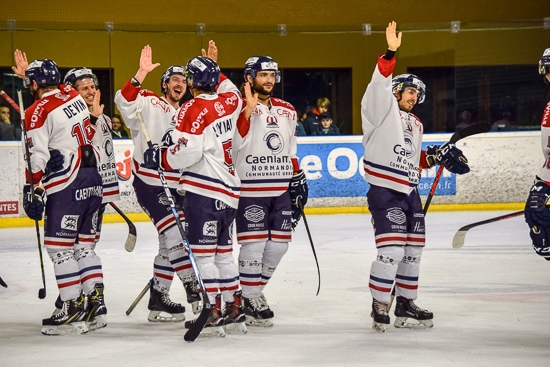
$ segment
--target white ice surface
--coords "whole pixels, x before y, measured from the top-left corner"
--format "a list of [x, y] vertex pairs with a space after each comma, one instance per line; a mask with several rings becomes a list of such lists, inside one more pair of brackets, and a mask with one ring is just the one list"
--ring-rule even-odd
[[[384, 335], [371, 330], [371, 298], [368, 286], [370, 265], [376, 253], [369, 215], [337, 215], [308, 217], [321, 269], [322, 282], [319, 296], [315, 296], [317, 285], [317, 270], [304, 226], [301, 222], [289, 250], [264, 293], [275, 313], [275, 325], [268, 329], [249, 328], [248, 335], [229, 335], [224, 339], [198, 339], [193, 343], [183, 342], [183, 324], [154, 324], [147, 321], [147, 295], [129, 317], [124, 313], [152, 276], [152, 260], [157, 251], [156, 236], [152, 223], [137, 223], [138, 239], [135, 250], [128, 254], [123, 247], [128, 232], [126, 224], [106, 224], [96, 253], [102, 258], [109, 324], [106, 328], [80, 336], [47, 337], [40, 334], [41, 319], [51, 315], [58, 292], [50, 259], [43, 253], [47, 284], [47, 299], [38, 300], [38, 291], [42, 286], [35, 228], [0, 229], [0, 275], [10, 288], [0, 288], [0, 366], [259, 366], [550, 366], [550, 264], [532, 251], [526, 225], [521, 217], [479, 227], [471, 230], [462, 249], [452, 249], [451, 239], [460, 226], [496, 216], [505, 212], [434, 212], [427, 215], [427, 243], [422, 260], [418, 304], [434, 313], [434, 328], [427, 330], [407, 330], [390, 327]], [[176, 278], [171, 291], [173, 301], [184, 302], [184, 289]], [[188, 319], [195, 317], [188, 311]]]

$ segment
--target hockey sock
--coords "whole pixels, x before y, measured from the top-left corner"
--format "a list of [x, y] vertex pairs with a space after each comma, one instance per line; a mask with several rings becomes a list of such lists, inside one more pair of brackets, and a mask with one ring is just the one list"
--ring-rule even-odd
[[77, 261], [80, 272], [80, 277], [84, 294], [90, 294], [94, 288], [95, 283], [103, 283], [103, 277], [101, 260], [90, 246], [90, 244], [84, 245], [77, 243], [75, 247], [74, 257]]
[[281, 260], [286, 253], [289, 245], [288, 242], [277, 242], [268, 240], [263, 254], [262, 263], [263, 263], [260, 284], [260, 291], [264, 291], [263, 290], [271, 278]]
[[177, 226], [173, 226], [164, 231], [165, 241], [165, 246], [168, 250], [168, 257], [173, 270], [175, 271], [182, 282], [190, 276], [193, 272], [189, 257], [182, 242], [181, 234]]
[[77, 262], [74, 257], [74, 251], [70, 250], [60, 251], [47, 247], [47, 251], [53, 263], [56, 279], [60, 294], [61, 300], [64, 301], [76, 299], [81, 294], [80, 275], [80, 270]]
[[404, 256], [399, 264], [396, 276], [396, 295], [406, 297], [404, 298], [415, 300], [417, 296], [419, 273], [419, 268], [423, 247], [413, 246], [405, 246]]
[[261, 290], [260, 285], [262, 269], [262, 259], [266, 243], [267, 242], [251, 242], [247, 243], [242, 243], [239, 255], [239, 266], [240, 282], [244, 298], [255, 298], [260, 297]]
[[378, 301], [386, 304], [390, 302], [392, 288], [398, 268], [398, 263], [403, 257], [404, 252], [403, 247], [397, 246], [389, 246], [379, 248], [376, 260], [372, 263], [369, 282], [369, 287], [373, 298]]
[[196, 256], [195, 258], [201, 276], [207, 292], [209, 297], [210, 302], [213, 304], [216, 302], [216, 296], [219, 292], [218, 277], [219, 279], [219, 270], [215, 263], [214, 256]]
[[234, 298], [233, 295], [235, 291], [239, 290], [239, 273], [238, 268], [234, 261], [233, 255], [231, 254], [217, 255], [215, 257], [215, 263], [219, 270], [219, 276], [218, 280], [221, 293], [225, 302], [234, 302]]

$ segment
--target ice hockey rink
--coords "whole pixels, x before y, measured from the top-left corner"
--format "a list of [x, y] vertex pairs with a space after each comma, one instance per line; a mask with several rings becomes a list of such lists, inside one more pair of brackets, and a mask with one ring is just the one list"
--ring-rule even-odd
[[[435, 212], [427, 213], [427, 242], [422, 261], [418, 305], [434, 312], [434, 328], [425, 330], [395, 329], [392, 324], [383, 335], [371, 329], [371, 298], [368, 286], [370, 265], [376, 253], [369, 215], [309, 215], [308, 219], [321, 269], [321, 290], [317, 297], [317, 273], [314, 259], [303, 222], [298, 226], [289, 250], [264, 293], [275, 315], [275, 326], [265, 329], [249, 327], [247, 335], [228, 335], [224, 339], [200, 338], [193, 343], [183, 341], [184, 328], [181, 323], [160, 324], [147, 322], [147, 295], [128, 317], [125, 312], [152, 276], [152, 259], [156, 253], [156, 235], [151, 222], [137, 222], [138, 239], [135, 250], [129, 254], [123, 247], [129, 230], [126, 224], [105, 224], [97, 252], [102, 259], [109, 324], [106, 328], [78, 336], [45, 336], [40, 333], [41, 319], [51, 315], [57, 291], [50, 259], [44, 254], [47, 289], [47, 299], [38, 300], [38, 291], [42, 286], [35, 228], [0, 229], [0, 275], [9, 288], [0, 288], [0, 366], [224, 366], [520, 366], [550, 366], [550, 264], [532, 251], [527, 227], [522, 216], [475, 228], [468, 232], [463, 249], [453, 249], [451, 244], [454, 234], [461, 226], [507, 213], [502, 211], [482, 212]], [[184, 289], [176, 278], [171, 291], [172, 300], [184, 302]], [[195, 318], [189, 310], [186, 319]]]

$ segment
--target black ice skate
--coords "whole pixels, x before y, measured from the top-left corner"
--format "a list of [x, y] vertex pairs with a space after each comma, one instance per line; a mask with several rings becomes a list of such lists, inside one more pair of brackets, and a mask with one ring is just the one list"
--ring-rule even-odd
[[243, 309], [246, 316], [246, 325], [255, 326], [265, 327], [269, 327], [273, 326], [273, 321], [274, 313], [269, 307], [265, 297], [262, 293], [261, 296], [256, 298], [249, 298], [243, 297], [244, 301], [244, 305]]
[[191, 304], [193, 314], [197, 315], [200, 313], [202, 308], [200, 304], [201, 298], [199, 291], [198, 284], [194, 278], [193, 280], [183, 283], [186, 293], [187, 299], [187, 303]]
[[[221, 306], [221, 294], [217, 294], [215, 304], [212, 304], [211, 312], [209, 317], [204, 327], [199, 336], [200, 337], [225, 337], [225, 331], [223, 327], [224, 323], [224, 319], [222, 315]], [[196, 320], [185, 322], [185, 327], [189, 329]]]
[[[415, 304], [413, 300], [398, 296], [396, 299], [395, 316], [397, 317], [395, 321], [394, 326], [398, 328], [407, 328], [424, 329], [433, 327], [433, 313], [422, 309]], [[409, 318], [418, 321], [414, 323], [408, 322]]]
[[243, 308], [243, 299], [241, 291], [238, 291], [233, 294], [234, 302], [226, 302], [223, 312], [224, 327], [225, 331], [229, 334], [243, 334], [247, 333], [247, 329], [245, 324], [246, 318]]
[[56, 335], [79, 334], [83, 334], [88, 332], [88, 328], [85, 321], [86, 317], [85, 306], [85, 298], [82, 294], [74, 300], [64, 301], [59, 312], [46, 319], [43, 319], [41, 333], [45, 335]]
[[171, 301], [168, 293], [162, 293], [151, 286], [150, 291], [150, 297], [148, 307], [150, 311], [148, 317], [148, 321], [153, 322], [180, 322], [185, 320], [185, 307], [178, 303]]
[[371, 316], [373, 319], [372, 328], [376, 331], [382, 333], [386, 332], [386, 325], [389, 325], [390, 321], [390, 318], [388, 314], [388, 304], [380, 302], [374, 299], [373, 299]]
[[104, 302], [104, 287], [103, 283], [96, 283], [92, 292], [87, 298], [86, 323], [90, 332], [107, 326], [106, 313], [107, 315], [107, 309]]

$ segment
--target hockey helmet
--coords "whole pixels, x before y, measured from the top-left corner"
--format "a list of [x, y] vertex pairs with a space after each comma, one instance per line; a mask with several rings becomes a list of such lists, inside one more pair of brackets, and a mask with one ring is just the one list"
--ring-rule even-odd
[[253, 56], [248, 59], [245, 64], [244, 77], [245, 81], [247, 81], [247, 75], [251, 75], [252, 78], [255, 78], [258, 71], [276, 71], [275, 79], [275, 83], [279, 83], [281, 79], [280, 72], [278, 69], [278, 64], [269, 56]]
[[24, 84], [27, 89], [32, 85], [32, 80], [35, 80], [39, 87], [52, 86], [58, 86], [61, 82], [61, 76], [58, 68], [56, 63], [53, 60], [46, 59], [42, 60], [35, 60], [29, 64], [28, 68], [25, 72]]
[[550, 48], [547, 48], [544, 52], [540, 60], [539, 61], [539, 74], [541, 75], [545, 75], [549, 73], [550, 71]]
[[413, 74], [400, 74], [392, 79], [392, 90], [395, 94], [395, 92], [400, 92], [404, 91], [406, 87], [411, 87], [415, 88], [419, 91], [418, 104], [423, 103], [425, 97], [426, 87], [424, 83], [417, 76]]
[[168, 82], [168, 81], [172, 75], [176, 74], [180, 75], [185, 76], [185, 67], [180, 65], [172, 65], [164, 72], [161, 78], [160, 85], [161, 93], [164, 94], [166, 93], [166, 89], [164, 88], [163, 84]]
[[92, 70], [85, 67], [77, 67], [69, 70], [65, 76], [64, 81], [65, 84], [75, 87], [75, 82], [86, 77], [91, 78], [95, 85], [98, 85], [97, 77], [93, 74]]
[[186, 68], [185, 75], [188, 85], [190, 85], [189, 80], [193, 80], [193, 87], [199, 89], [206, 91], [214, 91], [216, 86], [219, 82], [220, 78], [220, 69], [217, 63], [213, 60], [209, 58], [201, 56], [197, 56], [187, 63]]

